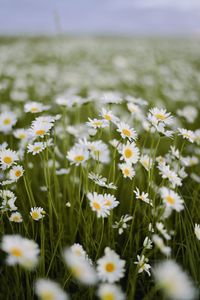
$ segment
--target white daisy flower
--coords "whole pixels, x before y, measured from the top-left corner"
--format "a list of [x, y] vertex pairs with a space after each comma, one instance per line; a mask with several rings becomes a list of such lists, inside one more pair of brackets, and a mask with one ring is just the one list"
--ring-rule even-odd
[[172, 169], [171, 171], [169, 164], [168, 166], [165, 162], [163, 163], [159, 163], [158, 168], [163, 179], [168, 179], [170, 182], [173, 188], [175, 188], [177, 186], [181, 186], [182, 184], [182, 180]]
[[137, 140], [137, 135], [136, 131], [127, 124], [123, 122], [119, 122], [121, 123], [117, 124], [118, 129], [117, 130], [120, 134], [123, 139], [127, 139], [126, 138], [130, 141], [135, 140]]
[[17, 120], [16, 115], [12, 112], [2, 112], [0, 115], [0, 132], [7, 133], [11, 131], [13, 126], [16, 124]]
[[136, 164], [138, 162], [139, 158], [139, 149], [137, 148], [135, 143], [133, 142], [131, 143], [128, 141], [125, 146], [124, 144], [122, 147], [121, 153], [122, 155], [120, 159], [126, 161], [126, 163], [132, 164]]
[[75, 164], [77, 166], [81, 164], [84, 164], [89, 158], [89, 153], [87, 149], [86, 148], [79, 145], [75, 145], [72, 149], [67, 152], [67, 159], [72, 163], [70, 164]]
[[157, 286], [162, 289], [165, 294], [169, 299], [184, 300], [191, 300], [196, 298], [197, 294], [195, 289], [191, 281], [187, 275], [175, 261], [171, 260], [166, 260], [160, 263], [154, 268], [153, 273]]
[[93, 193], [88, 193], [87, 196], [88, 197], [91, 209], [96, 212], [98, 218], [103, 217], [103, 218], [107, 217], [110, 213], [110, 211], [109, 206], [105, 205], [105, 200], [103, 196], [104, 195], [98, 194], [95, 192]]
[[116, 201], [116, 197], [110, 194], [105, 194], [103, 195], [105, 206], [109, 208], [110, 210], [118, 206], [119, 205], [119, 201]]
[[113, 122], [115, 125], [116, 123], [119, 119], [115, 116], [114, 115], [111, 110], [108, 110], [104, 108], [102, 108], [100, 116], [108, 122]]
[[42, 142], [36, 142], [32, 144], [28, 144], [27, 148], [28, 148], [27, 152], [29, 153], [33, 153], [31, 154], [35, 155], [41, 152], [46, 148], [44, 143]]
[[149, 197], [148, 193], [142, 192], [141, 194], [139, 190], [136, 186], [136, 188], [133, 192], [135, 193], [136, 197], [136, 199], [139, 199], [152, 206], [153, 206], [152, 202], [149, 198]]
[[130, 225], [126, 223], [133, 219], [133, 217], [127, 214], [122, 216], [121, 216], [120, 220], [113, 225], [111, 226], [114, 228], [118, 229], [119, 236], [120, 235], [124, 232], [124, 229], [128, 228]]
[[45, 212], [43, 208], [41, 207], [32, 207], [30, 213], [31, 216], [34, 221], [37, 221], [43, 218], [44, 218], [45, 214]]
[[193, 131], [182, 128], [178, 128], [179, 134], [180, 135], [185, 139], [186, 139], [192, 143], [195, 141], [195, 133]]
[[14, 166], [13, 166], [9, 173], [9, 176], [10, 180], [15, 181], [16, 181], [21, 177], [23, 176], [24, 170], [22, 166], [18, 165]]
[[31, 101], [27, 103], [24, 106], [24, 110], [27, 114], [27, 112], [36, 113], [42, 112], [47, 110], [51, 107], [50, 106], [44, 105], [41, 103], [33, 101]]
[[158, 125], [160, 123], [164, 123], [162, 124], [168, 125], [172, 123], [172, 118], [171, 113], [169, 113], [165, 110], [167, 109], [160, 109], [156, 107], [149, 110], [148, 119], [154, 126]]
[[166, 232], [168, 231], [164, 228], [164, 224], [161, 222], [156, 222], [156, 227], [158, 230], [166, 240], [170, 240], [171, 238], [171, 236]]
[[147, 155], [141, 155], [140, 160], [140, 162], [142, 165], [146, 170], [147, 171], [148, 171], [152, 168], [153, 162], [153, 161], [150, 157], [150, 156], [146, 154]]
[[36, 265], [38, 262], [38, 256], [40, 251], [37, 244], [33, 241], [22, 237], [19, 235], [4, 235], [2, 241], [1, 245], [1, 249], [8, 254], [7, 261], [8, 265], [13, 265], [18, 264], [28, 269], [33, 269]]
[[104, 256], [97, 261], [97, 271], [99, 279], [103, 281], [108, 281], [109, 283], [113, 283], [120, 280], [120, 279], [124, 277], [125, 267], [125, 261], [120, 259], [119, 255], [112, 250], [108, 247], [106, 247], [104, 251]]
[[138, 265], [138, 273], [142, 273], [144, 270], [150, 277], [151, 275], [150, 271], [149, 271], [151, 267], [149, 263], [148, 265], [148, 260], [149, 262], [148, 258], [147, 258], [143, 255], [139, 256], [141, 255], [137, 255], [137, 257], [138, 261], [134, 262], [134, 264]]
[[67, 295], [62, 289], [59, 284], [51, 280], [47, 279], [37, 279], [35, 283], [35, 292], [39, 299], [42, 300], [67, 300], [69, 299]]
[[108, 163], [110, 161], [109, 152], [108, 146], [103, 142], [101, 140], [97, 140], [97, 141], [87, 143], [89, 144], [87, 145], [90, 152], [92, 158], [102, 163]]
[[14, 214], [13, 212], [9, 218], [10, 221], [12, 222], [19, 223], [23, 222], [23, 220], [22, 215], [18, 212], [14, 212]]
[[97, 294], [97, 295], [100, 299], [101, 300], [124, 300], [126, 299], [125, 294], [124, 294], [119, 286], [113, 284], [109, 284], [105, 283], [106, 284], [101, 284], [98, 289]]
[[3, 200], [3, 201], [0, 208], [3, 210], [7, 211], [8, 210], [13, 211], [17, 210], [17, 207], [15, 206], [15, 202], [17, 198], [16, 197], [14, 193], [12, 191], [8, 190], [0, 190], [0, 198], [4, 199]]
[[26, 129], [20, 128], [22, 129], [17, 129], [13, 131], [13, 133], [14, 137], [18, 139], [24, 141], [25, 139], [25, 141], [29, 139], [30, 135], [29, 137], [29, 131]]
[[14, 164], [15, 164], [15, 162], [19, 160], [17, 153], [15, 151], [8, 149], [4, 149], [6, 150], [1, 150], [0, 153], [0, 160], [1, 168], [4, 170], [8, 168]]
[[173, 209], [179, 212], [184, 209], [184, 202], [178, 194], [172, 190], [168, 188], [164, 187], [163, 186], [160, 190], [161, 197], [165, 205], [171, 209]]
[[95, 119], [97, 118], [92, 119], [88, 118], [89, 122], [86, 122], [87, 126], [88, 126], [95, 129], [102, 128], [104, 128], [108, 126], [109, 124], [109, 122], [107, 120], [103, 119]]
[[133, 167], [132, 166], [132, 165], [125, 163], [120, 164], [118, 165], [119, 167], [122, 172], [124, 178], [127, 178], [132, 179], [135, 175], [135, 171]]
[[153, 246], [152, 243], [151, 239], [147, 236], [147, 238], [146, 236], [143, 242], [143, 247], [147, 249], [152, 249]]
[[156, 234], [154, 234], [153, 233], [152, 240], [154, 243], [164, 255], [169, 256], [171, 253], [171, 248], [165, 245], [163, 239]]

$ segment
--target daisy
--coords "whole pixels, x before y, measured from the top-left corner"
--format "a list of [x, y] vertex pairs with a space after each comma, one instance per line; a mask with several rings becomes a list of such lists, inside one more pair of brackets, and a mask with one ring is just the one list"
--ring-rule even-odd
[[45, 212], [43, 208], [41, 207], [34, 207], [32, 208], [31, 209], [30, 214], [33, 220], [36, 221], [40, 220], [40, 219], [44, 218]]
[[152, 249], [153, 246], [152, 243], [151, 239], [149, 237], [145, 237], [144, 241], [143, 242], [143, 247], [147, 249]]
[[93, 193], [88, 193], [87, 196], [89, 200], [91, 209], [96, 212], [98, 218], [103, 217], [103, 218], [107, 217], [110, 213], [110, 211], [109, 206], [105, 204], [105, 200], [103, 196], [104, 195], [98, 194], [95, 192]]
[[37, 281], [35, 283], [35, 292], [39, 299], [42, 300], [67, 300], [69, 299], [67, 295], [62, 289], [59, 284], [51, 280], [47, 279], [37, 279]]
[[180, 186], [182, 185], [182, 181], [180, 177], [172, 170], [171, 170], [169, 165], [168, 165], [164, 162], [165, 163], [160, 163], [158, 164], [158, 168], [163, 179], [168, 179], [170, 182], [173, 188], [177, 187], [175, 186]]
[[188, 276], [175, 261], [171, 260], [166, 260], [160, 263], [154, 268], [153, 273], [157, 286], [162, 289], [165, 294], [169, 299], [184, 300], [189, 300], [196, 299], [197, 294], [195, 289], [191, 281]]
[[47, 110], [51, 107], [50, 106], [46, 106], [41, 103], [33, 101], [29, 102], [24, 105], [24, 110], [27, 114], [27, 112], [36, 113], [42, 112]]
[[78, 146], [75, 145], [72, 149], [67, 152], [67, 156], [65, 157], [72, 163], [70, 164], [75, 164], [77, 166], [81, 164], [84, 164], [89, 158], [89, 154], [88, 150], [84, 147]]
[[148, 171], [152, 168], [153, 162], [153, 161], [150, 157], [150, 156], [146, 154], [147, 155], [141, 155], [140, 160], [140, 162], [142, 165], [146, 170], [147, 171]]
[[120, 159], [126, 161], [126, 163], [132, 164], [136, 164], [139, 158], [139, 150], [136, 146], [134, 142], [131, 143], [128, 141], [125, 146], [124, 144], [122, 147], [121, 153], [122, 155]]
[[88, 144], [88, 148], [90, 152], [92, 158], [102, 163], [108, 163], [110, 161], [109, 152], [108, 146], [103, 142], [100, 140], [96, 140], [98, 141], [90, 142]]
[[115, 222], [115, 224], [111, 226], [114, 228], [118, 229], [118, 232], [120, 236], [124, 231], [124, 229], [128, 228], [130, 225], [126, 223], [133, 219], [133, 217], [127, 214], [122, 216], [121, 217], [119, 221], [120, 222]]
[[105, 206], [108, 207], [110, 209], [112, 209], [119, 205], [119, 201], [116, 201], [116, 197], [112, 196], [114, 195], [109, 194], [105, 194], [103, 195]]
[[0, 114], [0, 131], [4, 133], [7, 133], [11, 131], [13, 126], [16, 124], [17, 120], [16, 115], [12, 112], [4, 112]]
[[151, 275], [150, 271], [149, 271], [151, 267], [149, 263], [148, 265], [148, 260], [149, 262], [148, 258], [147, 258], [143, 255], [139, 256], [141, 255], [137, 255], [137, 260], [139, 260], [133, 263], [137, 265], [138, 265], [138, 273], [142, 273], [144, 270], [150, 277]]
[[137, 140], [137, 135], [136, 131], [127, 124], [123, 122], [119, 122], [121, 123], [117, 124], [118, 129], [117, 130], [120, 134], [123, 139], [127, 138], [129, 141], [136, 140]]
[[149, 198], [149, 197], [148, 193], [142, 192], [141, 194], [138, 188], [136, 188], [133, 192], [135, 193], [136, 197], [136, 199], [139, 199], [145, 202], [146, 203], [151, 205], [152, 206], [153, 206], [152, 202]]
[[108, 179], [98, 174], [96, 174], [92, 172], [91, 171], [88, 175], [88, 178], [92, 180], [93, 180], [94, 183], [102, 187], [104, 187], [108, 189], [112, 189], [116, 190], [117, 188], [117, 186], [112, 183], [113, 182], [108, 183]]
[[160, 190], [161, 197], [165, 205], [171, 209], [173, 209], [179, 212], [184, 209], [184, 202], [178, 194], [172, 190], [168, 188], [164, 187], [163, 186]]
[[29, 138], [29, 134], [28, 130], [21, 128], [23, 129], [17, 129], [13, 131], [13, 133], [14, 137], [20, 140], [24, 140], [23, 141], [28, 139]]
[[118, 165], [120, 169], [122, 172], [124, 178], [127, 178], [132, 179], [135, 175], [135, 171], [133, 167], [129, 164], [125, 163], [120, 164]]
[[23, 176], [24, 170], [22, 166], [18, 165], [17, 165], [13, 167], [12, 168], [9, 173], [9, 177], [12, 181], [16, 181], [21, 177]]
[[45, 122], [36, 120], [33, 122], [32, 123], [31, 127], [29, 131], [31, 137], [35, 138], [40, 137], [44, 137], [44, 136], [49, 134], [49, 132], [52, 127], [53, 126], [51, 122]]
[[91, 263], [86, 254], [81, 251], [83, 250], [79, 248], [81, 247], [74, 246], [76, 247], [72, 247], [64, 249], [63, 255], [65, 262], [71, 271], [73, 276], [80, 282], [83, 284], [88, 285], [92, 285], [96, 284], [97, 280], [97, 276], [94, 268]]
[[200, 224], [195, 224], [194, 231], [196, 236], [199, 241], [200, 239]]
[[38, 256], [40, 251], [37, 244], [33, 241], [22, 237], [19, 235], [4, 235], [2, 241], [1, 245], [1, 249], [8, 254], [7, 261], [8, 265], [13, 265], [18, 264], [28, 269], [33, 269], [36, 265], [38, 262]]
[[8, 168], [14, 164], [15, 164], [15, 162], [19, 160], [17, 153], [15, 151], [8, 149], [4, 149], [6, 150], [1, 150], [0, 153], [0, 160], [1, 168], [4, 170]]
[[108, 122], [111, 122], [116, 123], [118, 120], [119, 119], [115, 116], [114, 115], [111, 110], [107, 110], [104, 108], [102, 108], [100, 116]]
[[109, 124], [107, 120], [103, 119], [92, 119], [88, 118], [89, 122], [86, 122], [87, 126], [88, 126], [95, 129], [102, 128], [104, 128], [108, 126]]
[[158, 230], [166, 240], [170, 240], [171, 238], [171, 236], [166, 232], [168, 231], [164, 228], [164, 224], [161, 222], [156, 222], [156, 227]]
[[126, 298], [120, 287], [117, 287], [119, 286], [113, 284], [109, 284], [105, 283], [100, 285], [97, 292], [97, 296], [102, 300], [125, 300]]
[[185, 139], [186, 139], [192, 143], [195, 141], [195, 133], [193, 131], [182, 128], [178, 128], [179, 134], [180, 135]]
[[28, 147], [28, 151], [26, 152], [31, 153], [34, 155], [35, 155], [41, 152], [45, 149], [45, 144], [42, 142], [36, 142], [32, 144], [28, 144], [27, 149]]
[[106, 247], [104, 251], [104, 256], [97, 261], [97, 271], [99, 279], [103, 281], [108, 281], [109, 283], [113, 283], [124, 277], [125, 267], [125, 261], [120, 259], [119, 255], [112, 250], [108, 247]]
[[18, 212], [13, 212], [15, 213], [12, 213], [10, 217], [9, 218], [9, 219], [11, 222], [20, 223], [23, 221], [22, 215]]
[[165, 110], [167, 109], [160, 109], [156, 107], [149, 110], [148, 119], [154, 126], [160, 124], [158, 123], [163, 123], [164, 125], [168, 125], [172, 123], [172, 118], [171, 113], [169, 113]]
[[134, 117], [135, 118], [138, 120], [142, 120], [142, 119], [144, 116], [143, 112], [139, 106], [140, 105], [138, 105], [134, 103], [128, 102], [127, 105], [128, 110], [129, 110]]
[[7, 210], [13, 211], [17, 210], [17, 206], [16, 208], [15, 203], [16, 199], [17, 199], [15, 195], [12, 191], [8, 190], [0, 190], [0, 198], [4, 199], [3, 200], [0, 208], [6, 211]]

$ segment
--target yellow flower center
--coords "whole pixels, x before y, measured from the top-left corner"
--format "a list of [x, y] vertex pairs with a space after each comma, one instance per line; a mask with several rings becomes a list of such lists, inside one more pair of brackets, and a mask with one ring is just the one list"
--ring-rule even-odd
[[33, 150], [35, 151], [33, 152], [36, 152], [40, 150], [41, 148], [41, 146], [35, 146]]
[[110, 263], [107, 263], [105, 267], [106, 271], [110, 273], [114, 271], [115, 270], [115, 266], [112, 262], [108, 262]]
[[115, 300], [115, 299], [114, 295], [110, 293], [107, 293], [103, 295], [101, 299], [104, 300]]
[[26, 135], [22, 133], [21, 134], [20, 133], [18, 137], [20, 138], [18, 139], [23, 139], [27, 136]]
[[14, 222], [17, 222], [22, 219], [18, 216], [13, 216], [12, 219]]
[[160, 113], [156, 114], [155, 113], [155, 117], [160, 120], [165, 120], [166, 118], [166, 116], [162, 114], [158, 114]]
[[45, 130], [39, 129], [41, 130], [37, 130], [36, 133], [35, 131], [36, 135], [44, 135], [45, 134]]
[[111, 116], [107, 114], [103, 116], [105, 117], [104, 118], [108, 121], [112, 120], [111, 119]]
[[128, 149], [125, 149], [124, 154], [126, 158], [130, 158], [133, 154], [132, 150], [130, 148], [126, 148]]
[[36, 107], [32, 107], [31, 110], [31, 112], [36, 113], [34, 112], [38, 112], [38, 108]]
[[3, 123], [4, 125], [8, 125], [12, 122], [11, 121], [9, 118], [5, 118], [7, 119], [4, 119]]
[[109, 200], [108, 199], [105, 203], [106, 206], [111, 206], [112, 202]]
[[12, 157], [8, 156], [5, 156], [3, 159], [4, 163], [9, 164], [11, 164], [13, 162]]
[[22, 250], [16, 247], [14, 247], [11, 249], [11, 253], [10, 251], [11, 255], [12, 255], [16, 257], [18, 257], [22, 256], [23, 252], [22, 254]]
[[126, 129], [123, 129], [122, 132], [125, 136], [130, 137], [131, 135], [131, 134], [130, 130]]
[[124, 173], [127, 177], [130, 173], [129, 169], [125, 168], [124, 171]]
[[78, 162], [80, 162], [84, 160], [84, 156], [82, 155], [78, 155], [74, 157], [74, 160]]
[[98, 121], [94, 122], [95, 127], [96, 126], [98, 126], [102, 125], [102, 121]]
[[20, 177], [22, 173], [20, 172], [22, 171], [18, 170], [15, 172], [15, 176], [18, 177]]
[[44, 300], [54, 300], [55, 298], [53, 294], [51, 292], [45, 291], [46, 292], [42, 292], [41, 295], [41, 299]]
[[172, 198], [169, 194], [166, 198], [167, 202], [172, 205], [176, 203], [175, 202], [174, 198]]
[[36, 211], [33, 211], [31, 214], [31, 215], [34, 220], [37, 219], [38, 219], [39, 215], [40, 214]]
[[97, 202], [93, 202], [93, 206], [97, 211], [101, 209], [101, 207], [99, 203]]

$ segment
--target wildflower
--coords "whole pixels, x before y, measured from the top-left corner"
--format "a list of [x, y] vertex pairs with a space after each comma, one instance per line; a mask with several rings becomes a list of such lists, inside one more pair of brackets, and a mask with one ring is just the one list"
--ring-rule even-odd
[[170, 182], [173, 188], [177, 186], [181, 186], [182, 185], [182, 181], [180, 177], [172, 170], [171, 171], [169, 164], [168, 166], [165, 162], [163, 163], [159, 163], [158, 168], [163, 179], [168, 179]]
[[139, 199], [152, 206], [153, 206], [152, 202], [149, 198], [149, 197], [148, 193], [142, 192], [141, 194], [138, 188], [136, 188], [133, 192], [135, 193], [136, 197], [136, 199]]
[[166, 296], [171, 299], [182, 300], [187, 300], [194, 299], [196, 295], [196, 291], [191, 281], [187, 275], [175, 261], [171, 260], [166, 260], [160, 263], [154, 268], [153, 273], [157, 286], [162, 289]]
[[17, 206], [16, 208], [15, 203], [16, 199], [17, 199], [15, 195], [12, 191], [8, 190], [0, 190], [0, 198], [4, 199], [3, 200], [2, 204], [0, 208], [4, 210], [4, 211], [8, 211], [7, 210], [13, 211], [17, 210]]
[[62, 175], [66, 175], [70, 173], [70, 169], [68, 168], [60, 168], [62, 169], [57, 170], [59, 169], [56, 170], [56, 175], [61, 176]]
[[117, 130], [120, 134], [123, 139], [127, 138], [130, 141], [135, 140], [137, 139], [137, 135], [136, 131], [127, 124], [123, 122], [119, 122], [121, 123], [117, 124], [118, 129]]
[[140, 160], [140, 162], [142, 165], [146, 170], [147, 171], [148, 171], [152, 168], [153, 162], [153, 160], [147, 155], [141, 155]]
[[196, 236], [199, 241], [200, 239], [200, 224], [195, 224], [194, 231]]
[[171, 238], [171, 236], [166, 232], [168, 231], [164, 228], [164, 224], [161, 222], [157, 222], [156, 225], [156, 227], [166, 240], [170, 240]]
[[35, 283], [35, 292], [37, 296], [38, 296], [40, 300], [67, 300], [69, 299], [67, 295], [61, 288], [59, 284], [51, 280], [47, 279], [37, 279], [37, 280]]
[[161, 197], [163, 201], [166, 206], [179, 212], [184, 209], [183, 201], [177, 193], [172, 190], [169, 189], [165, 187], [162, 187], [160, 190]]
[[123, 163], [118, 165], [119, 167], [122, 172], [124, 178], [128, 178], [127, 177], [130, 179], [132, 179], [135, 175], [135, 171], [133, 167], [131, 167], [133, 166], [127, 163]]
[[88, 148], [90, 152], [92, 158], [102, 163], [108, 163], [110, 161], [109, 154], [109, 150], [107, 145], [100, 140], [98, 141], [96, 141], [88, 143]]
[[44, 136], [49, 134], [49, 132], [53, 125], [50, 120], [48, 123], [48, 120], [46, 121], [35, 119], [37, 120], [33, 121], [31, 127], [29, 131], [31, 137], [35, 138], [40, 137], [44, 137]]
[[136, 164], [139, 158], [139, 150], [136, 146], [134, 142], [131, 143], [128, 141], [125, 146], [124, 144], [122, 147], [121, 153], [122, 155], [120, 159], [126, 161], [126, 163], [132, 164]]
[[179, 134], [180, 135], [185, 139], [186, 139], [192, 143], [195, 141], [195, 135], [193, 131], [182, 128], [178, 128]]
[[30, 213], [31, 216], [34, 221], [37, 221], [43, 218], [44, 218], [45, 212], [43, 208], [41, 207], [32, 207]]
[[198, 112], [196, 108], [193, 106], [188, 105], [186, 106], [182, 109], [178, 109], [177, 112], [178, 115], [185, 118], [188, 123], [193, 123], [197, 117], [198, 116]]
[[40, 251], [37, 244], [33, 241], [22, 237], [19, 235], [4, 235], [2, 241], [1, 246], [2, 250], [8, 254], [7, 261], [8, 265], [13, 265], [18, 264], [28, 269], [33, 269], [36, 265], [38, 262], [38, 255]]
[[138, 261], [134, 262], [134, 264], [138, 265], [139, 269], [138, 268], [138, 273], [142, 273], [144, 270], [150, 277], [151, 275], [150, 271], [149, 271], [151, 267], [149, 263], [148, 265], [148, 260], [149, 262], [148, 258], [147, 258], [143, 255], [139, 256], [141, 255], [137, 255], [137, 259]]
[[24, 170], [22, 166], [18, 165], [15, 166], [11, 169], [9, 173], [9, 177], [12, 181], [16, 181], [21, 177], [23, 176]]
[[16, 115], [12, 112], [4, 112], [0, 114], [0, 131], [4, 133], [7, 133], [11, 131], [13, 126], [16, 124], [17, 120]]
[[104, 119], [108, 122], [111, 122], [116, 123], [118, 120], [119, 119], [115, 116], [114, 115], [112, 112], [113, 111], [107, 110], [104, 108], [102, 108], [101, 113], [101, 115], [103, 118]]
[[36, 113], [42, 112], [49, 109], [49, 106], [46, 105], [46, 106], [41, 103], [33, 101], [26, 103], [24, 107], [24, 110], [27, 114], [27, 112]]
[[45, 144], [42, 142], [36, 142], [32, 144], [28, 144], [27, 149], [28, 147], [28, 151], [26, 152], [31, 153], [34, 155], [35, 155], [41, 152], [45, 149]]
[[86, 123], [88, 126], [95, 129], [107, 127], [109, 123], [108, 122], [107, 120], [103, 119], [92, 119], [88, 118], [89, 122]]
[[154, 126], [158, 125], [159, 123], [163, 123], [164, 125], [168, 125], [172, 123], [172, 118], [171, 113], [169, 113], [165, 110], [167, 109], [159, 109], [156, 107], [149, 110], [148, 119]]
[[13, 131], [14, 137], [18, 139], [23, 141], [26, 140], [24, 141], [28, 140], [29, 136], [29, 131], [25, 129], [21, 128], [23, 129], [17, 129]]
[[125, 300], [125, 296], [121, 289], [121, 288], [116, 285], [112, 284], [110, 284], [104, 283], [106, 284], [101, 284], [98, 289], [97, 293], [98, 297], [102, 300]]
[[108, 281], [109, 283], [113, 283], [124, 277], [125, 268], [124, 270], [125, 265], [125, 261], [120, 259], [119, 255], [112, 250], [108, 247], [106, 247], [104, 251], [104, 256], [97, 261], [97, 271], [99, 279], [103, 281]]
[[95, 271], [92, 265], [85, 252], [80, 246], [74, 245], [73, 246], [68, 248], [64, 249], [63, 256], [66, 263], [73, 275], [77, 280], [83, 284], [88, 285], [92, 285], [96, 284], [97, 280], [97, 276]]
[[152, 239], [154, 243], [164, 255], [169, 256], [171, 252], [171, 248], [165, 245], [163, 239], [156, 234], [155, 233], [152, 237]]
[[92, 172], [91, 171], [88, 175], [88, 178], [94, 181], [95, 183], [96, 184], [102, 187], [109, 188], [107, 189], [112, 189], [116, 190], [117, 188], [117, 186], [112, 183], [113, 182], [108, 183], [108, 179], [100, 175], [96, 174]]
[[14, 164], [15, 164], [15, 162], [19, 160], [17, 153], [15, 151], [8, 149], [4, 149], [6, 150], [1, 150], [0, 153], [0, 160], [1, 168], [4, 170], [8, 168]]
[[152, 242], [150, 238], [149, 237], [145, 237], [144, 242], [143, 240], [143, 244], [144, 248], [148, 249], [152, 249], [153, 245], [152, 247]]
[[108, 207], [105, 203], [105, 200], [103, 196], [104, 195], [98, 194], [95, 192], [93, 193], [88, 193], [87, 196], [89, 200], [92, 210], [96, 212], [98, 218], [103, 217], [103, 218], [107, 217], [110, 213], [109, 205]]
[[87, 149], [83, 147], [79, 146], [74, 146], [72, 149], [67, 152], [67, 159], [72, 163], [70, 164], [75, 164], [77, 166], [86, 162], [89, 158], [89, 153]]
[[11, 222], [20, 223], [23, 221], [22, 215], [18, 212], [13, 212], [15, 213], [12, 213], [10, 217], [9, 218], [9, 219]]
[[130, 225], [127, 224], [128, 221], [132, 220], [133, 217], [127, 214], [120, 217], [122, 218], [120, 218], [119, 222], [115, 222], [115, 224], [111, 226], [114, 228], [117, 228], [118, 230], [119, 235], [121, 235], [124, 231], [124, 229], [128, 228]]

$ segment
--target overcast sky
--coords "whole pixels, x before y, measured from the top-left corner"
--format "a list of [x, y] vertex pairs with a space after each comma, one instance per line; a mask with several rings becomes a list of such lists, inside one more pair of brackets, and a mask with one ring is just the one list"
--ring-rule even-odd
[[54, 34], [60, 31], [63, 33], [85, 33], [130, 34], [146, 34], [150, 35], [155, 34], [191, 34], [200, 34], [200, 0], [0, 0], [0, 34], [19, 34], [23, 33], [32, 34]]

